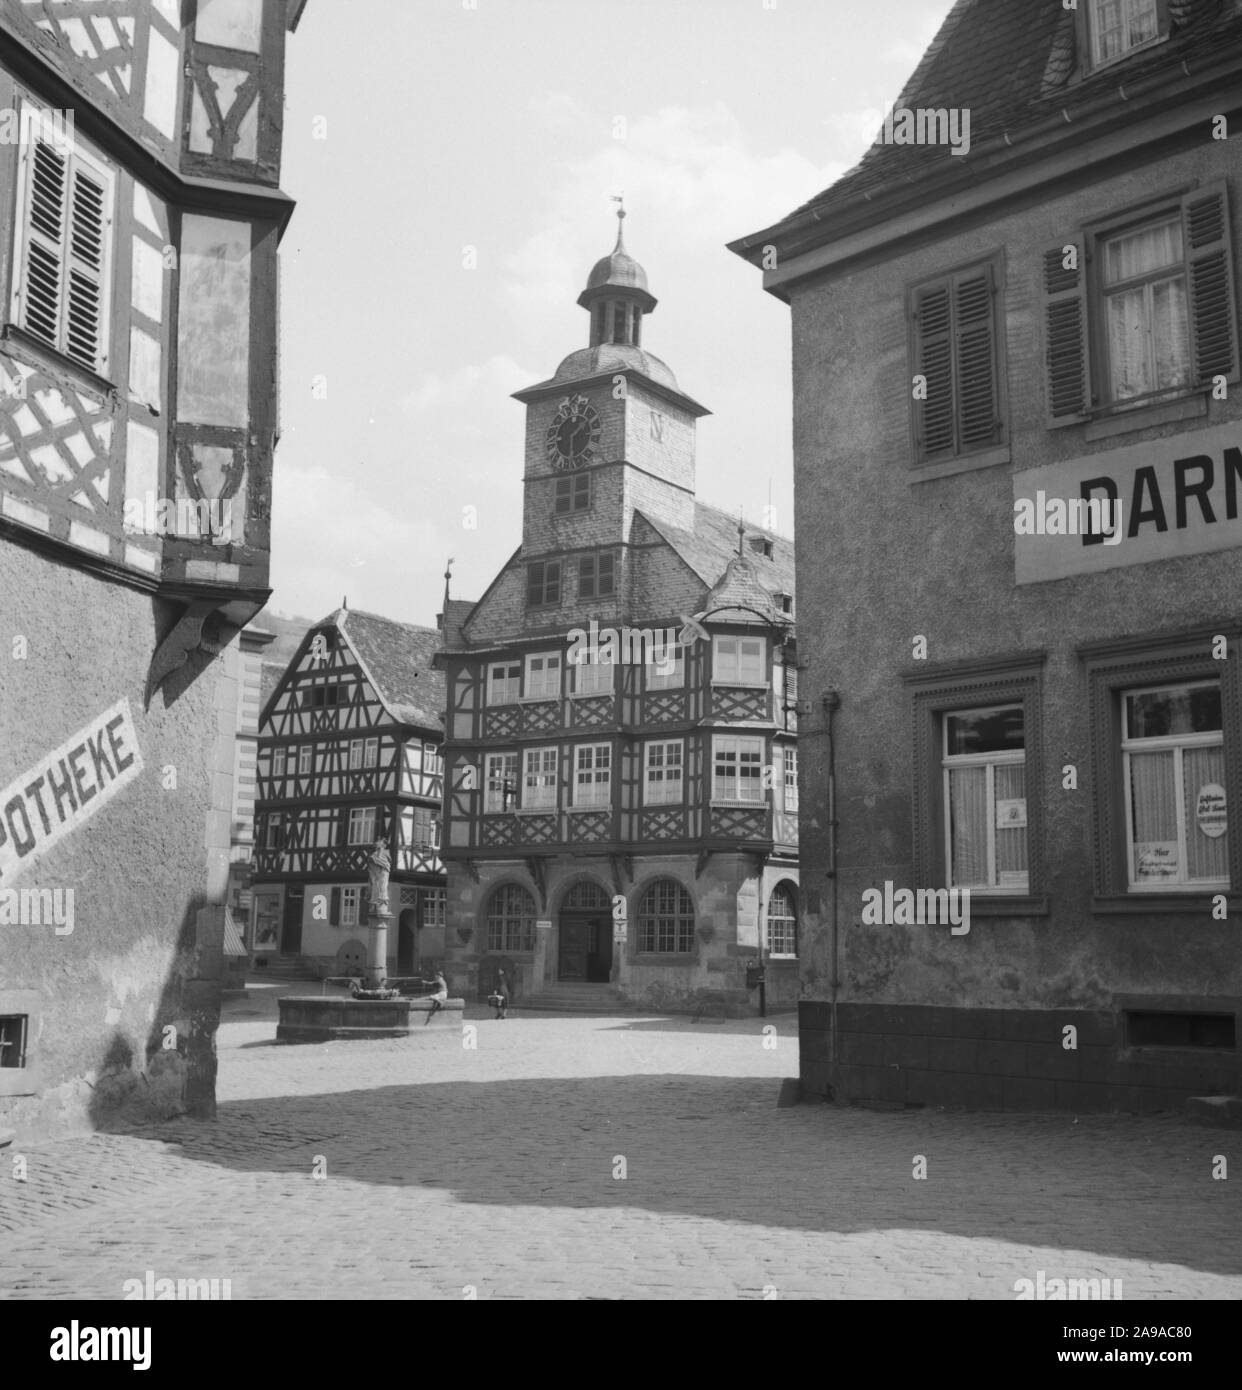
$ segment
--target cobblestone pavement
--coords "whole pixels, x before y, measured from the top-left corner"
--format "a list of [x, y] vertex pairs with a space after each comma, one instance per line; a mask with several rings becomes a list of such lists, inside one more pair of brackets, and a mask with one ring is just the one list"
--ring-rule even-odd
[[[235, 1298], [748, 1298], [863, 1297], [1014, 1299], [1016, 1280], [1059, 1277], [1121, 1279], [1124, 1298], [1242, 1298], [1242, 1160], [1237, 1135], [1166, 1118], [1034, 1116], [840, 1110], [821, 1104], [776, 1108], [780, 1079], [798, 1071], [793, 1017], [774, 1019], [776, 1046], [765, 1048], [760, 1023], [514, 1014], [502, 1022], [471, 1008], [477, 1048], [451, 1029], [401, 1040], [277, 1047], [272, 991], [230, 1004], [220, 1039], [220, 1114], [215, 1124], [180, 1120], [147, 1129], [23, 1147], [28, 1180], [13, 1179], [13, 1149], [0, 1154], [0, 1298], [120, 1297], [127, 1278], [229, 1279]], [[1226, 1155], [1229, 1179], [1213, 1180], [1214, 1156]], [[926, 1157], [927, 1179], [914, 1179], [915, 1155]]]

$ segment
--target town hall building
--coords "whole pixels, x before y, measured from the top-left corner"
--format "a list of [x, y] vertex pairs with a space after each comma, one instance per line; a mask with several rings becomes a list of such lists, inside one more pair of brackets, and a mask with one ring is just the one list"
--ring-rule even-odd
[[642, 343], [646, 317], [656, 308], [644, 270], [625, 250], [619, 228], [615, 250], [596, 264], [578, 301], [589, 315], [589, 344], [567, 355], [552, 377], [515, 394], [527, 409], [522, 536], [518, 547], [477, 604], [444, 599], [442, 664], [447, 682], [445, 857], [448, 876], [447, 972], [452, 990], [475, 998], [505, 970], [514, 1001], [628, 1003], [654, 1008], [748, 1013], [757, 1008], [756, 970], [766, 965], [768, 1002], [794, 1002], [798, 991], [797, 779], [793, 553], [790, 541], [703, 503], [695, 496], [695, 427], [706, 411]]

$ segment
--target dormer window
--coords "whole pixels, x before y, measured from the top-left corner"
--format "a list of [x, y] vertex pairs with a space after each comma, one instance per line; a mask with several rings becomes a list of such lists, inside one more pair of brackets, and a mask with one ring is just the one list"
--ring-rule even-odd
[[1092, 66], [1096, 67], [1107, 64], [1137, 49], [1153, 44], [1160, 39], [1159, 0], [1089, 0]]
[[773, 542], [765, 537], [754, 536], [750, 538], [749, 543], [753, 552], [769, 559], [773, 559]]
[[777, 592], [774, 597], [778, 611], [785, 615], [792, 615], [793, 611], [793, 597], [790, 593]]

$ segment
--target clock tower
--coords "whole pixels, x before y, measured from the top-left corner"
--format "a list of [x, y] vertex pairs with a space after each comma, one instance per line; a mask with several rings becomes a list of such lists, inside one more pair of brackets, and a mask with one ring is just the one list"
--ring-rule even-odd
[[643, 347], [644, 319], [657, 307], [644, 270], [626, 251], [623, 239], [624, 209], [620, 209], [616, 244], [611, 254], [597, 261], [578, 300], [590, 318], [589, 345], [566, 356], [551, 379], [514, 394], [527, 408], [525, 479], [522, 555], [527, 561], [546, 554], [570, 557], [604, 547], [617, 547], [617, 598], [622, 598], [636, 510], [655, 523], [693, 532], [695, 522], [694, 436], [696, 419], [710, 412], [682, 392], [669, 366]]

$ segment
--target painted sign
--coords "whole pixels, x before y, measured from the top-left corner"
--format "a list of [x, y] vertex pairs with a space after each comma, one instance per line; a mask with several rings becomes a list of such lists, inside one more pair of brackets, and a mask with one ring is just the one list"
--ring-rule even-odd
[[1199, 789], [1196, 799], [1196, 820], [1199, 830], [1206, 836], [1213, 839], [1219, 838], [1225, 834], [1227, 829], [1226, 796], [1224, 787], [1215, 783], [1208, 783]]
[[1179, 870], [1180, 858], [1177, 842], [1151, 842], [1137, 844], [1135, 850], [1136, 882], [1162, 881], [1176, 878]]
[[[1013, 477], [1015, 582], [1019, 585], [1242, 546], [1242, 428], [1236, 422], [1015, 473]], [[1073, 524], [1084, 517], [1084, 503], [1100, 503], [1094, 512], [1106, 514], [1106, 530], [1119, 513], [1120, 537], [1105, 534], [1098, 524]]]
[[127, 785], [142, 775], [143, 762], [127, 699], [122, 699], [9, 784], [0, 794], [0, 881], [8, 882], [31, 867], [64, 838], [87, 822]]
[[1017, 799], [998, 799], [996, 803], [996, 829], [1012, 829], [1025, 828], [1027, 824], [1026, 801], [1024, 797]]

